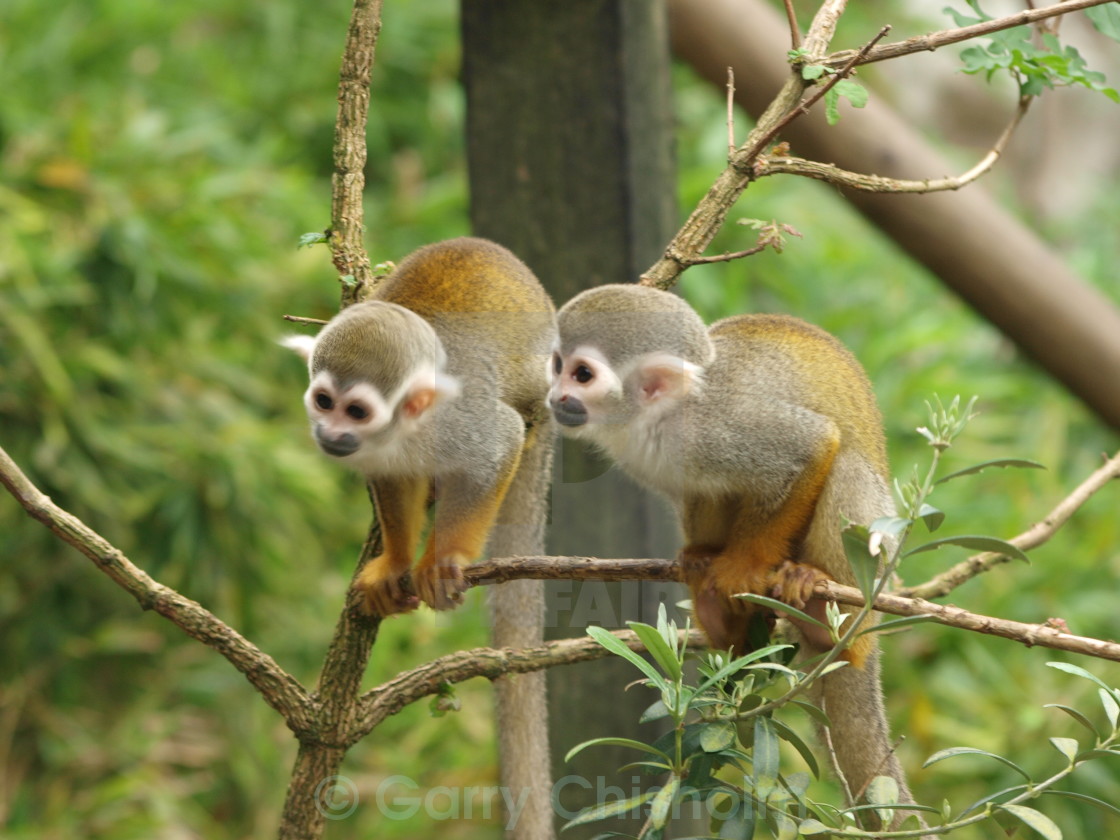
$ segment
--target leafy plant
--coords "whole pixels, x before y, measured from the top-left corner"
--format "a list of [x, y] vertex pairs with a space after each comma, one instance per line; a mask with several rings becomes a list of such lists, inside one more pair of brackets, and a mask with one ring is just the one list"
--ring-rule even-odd
[[[659, 695], [642, 715], [642, 721], [666, 720], [670, 731], [651, 743], [625, 738], [596, 738], [573, 747], [567, 759], [590, 747], [610, 745], [634, 750], [640, 756], [625, 768], [664, 776], [663, 783], [626, 799], [593, 805], [568, 822], [568, 828], [623, 814], [645, 816], [638, 838], [658, 840], [686, 803], [697, 803], [711, 818], [709, 838], [749, 838], [764, 824], [774, 837], [817, 836], [867, 836], [858, 815], [872, 807], [886, 823], [900, 806], [897, 785], [889, 776], [876, 777], [865, 792], [866, 804], [837, 805], [816, 801], [808, 795], [811, 778], [821, 776], [814, 752], [782, 716], [791, 707], [828, 727], [827, 715], [802, 697], [809, 685], [846, 664], [836, 659], [858, 634], [898, 628], [925, 620], [922, 616], [885, 621], [866, 629], [862, 624], [870, 608], [846, 616], [830, 603], [826, 621], [836, 645], [824, 655], [792, 665], [795, 650], [788, 644], [770, 644], [734, 659], [722, 652], [693, 653], [687, 648], [688, 626], [681, 632], [661, 605], [656, 626], [633, 622], [628, 623], [649, 654], [648, 659], [602, 627], [588, 627], [588, 633], [604, 647], [634, 665], [643, 675], [641, 682]], [[933, 451], [926, 474], [895, 484], [900, 514], [862, 527], [848, 525], [844, 531], [857, 581], [869, 604], [875, 599], [903, 559], [950, 544], [1028, 559], [1017, 547], [999, 538], [967, 534], [940, 538], [904, 549], [908, 537], [920, 522], [931, 532], [940, 528], [947, 516], [928, 502], [934, 489], [950, 481], [997, 467], [1041, 467], [1035, 462], [1015, 458], [989, 461], [937, 478], [941, 457], [974, 416], [975, 397], [962, 406], [959, 396], [946, 405], [936, 398], [928, 405], [929, 423], [917, 430]], [[1095, 759], [1120, 755], [1120, 692], [1080, 667], [1052, 662], [1050, 666], [1095, 682], [1107, 722], [1100, 728], [1086, 714], [1070, 706], [1053, 704], [1091, 733], [1091, 743], [1084, 746], [1074, 738], [1052, 737], [1050, 742], [1065, 759], [1063, 768], [1038, 781], [1012, 760], [982, 748], [956, 747], [931, 755], [924, 767], [967, 755], [982, 755], [1016, 771], [1025, 781], [989, 794], [958, 810], [946, 800], [939, 808], [906, 804], [906, 810], [923, 811], [940, 821], [924, 829], [912, 815], [897, 829], [874, 836], [917, 837], [932, 832], [943, 834], [989, 819], [1014, 819], [1050, 840], [1060, 840], [1062, 832], [1046, 814], [1024, 804], [1043, 795], [1072, 798], [1118, 816], [1120, 810], [1103, 800], [1055, 788], [1080, 765]], [[764, 596], [742, 595], [745, 599], [819, 625], [811, 616]], [[783, 772], [780, 758], [782, 742], [799, 754], [810, 772]], [[686, 660], [696, 658], [698, 678], [689, 679]]]

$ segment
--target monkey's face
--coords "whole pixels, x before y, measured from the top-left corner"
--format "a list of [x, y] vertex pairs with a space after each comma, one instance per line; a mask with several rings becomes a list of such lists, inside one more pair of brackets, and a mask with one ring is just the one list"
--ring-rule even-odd
[[303, 399], [312, 427], [312, 434], [317, 444], [324, 453], [337, 458], [344, 458], [357, 452], [364, 441], [386, 428], [392, 419], [392, 411], [377, 388], [368, 383], [360, 382], [341, 388], [330, 373], [323, 371], [314, 377]]
[[558, 349], [553, 352], [550, 363], [550, 382], [549, 401], [552, 412], [566, 434], [578, 437], [582, 427], [606, 421], [618, 415], [624, 399], [622, 383], [604, 356], [594, 347], [580, 346], [566, 356]]

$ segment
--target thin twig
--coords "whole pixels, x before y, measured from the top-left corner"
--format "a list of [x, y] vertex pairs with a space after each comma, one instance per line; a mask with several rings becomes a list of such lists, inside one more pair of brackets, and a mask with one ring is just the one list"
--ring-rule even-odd
[[972, 168], [958, 176], [923, 180], [898, 179], [843, 170], [833, 165], [791, 156], [761, 156], [754, 164], [754, 175], [759, 178], [779, 174], [789, 174], [812, 178], [838, 186], [866, 192], [901, 194], [917, 194], [960, 189], [990, 171], [1002, 154], [1026, 113], [1034, 97], [1021, 97], [1011, 121], [986, 155]]
[[107, 540], [76, 517], [61, 508], [35, 486], [4, 450], [0, 447], [0, 482], [33, 518], [94, 562], [96, 566], [137, 601], [144, 610], [153, 610], [176, 625], [188, 635], [214, 649], [239, 670], [273, 708], [280, 713], [292, 730], [298, 733], [309, 730], [315, 713], [308, 691], [270, 657], [198, 603], [159, 583], [134, 564]]
[[296, 323], [312, 325], [323, 325], [330, 323], [326, 320], [286, 314], [282, 316], [284, 320]]
[[[1029, 10], [969, 26], [940, 31], [907, 39], [903, 41], [881, 45], [866, 53], [857, 63], [861, 65], [895, 58], [919, 52], [933, 51], [945, 46], [1015, 27], [1029, 24], [1075, 11], [1103, 4], [1112, 0], [1070, 0], [1038, 9]], [[844, 50], [832, 54], [821, 62], [831, 67], [847, 66], [853, 55], [853, 50]]]
[[733, 67], [728, 66], [727, 93], [727, 122], [728, 144], [728, 155], [729, 159], [734, 153], [736, 148], [734, 126], [734, 95], [735, 91], [734, 80], [734, 72]]
[[800, 49], [801, 45], [801, 36], [792, 0], [784, 0], [784, 5], [790, 30], [790, 37], [791, 49], [796, 50]]
[[[1008, 541], [1018, 548], [1026, 551], [1044, 544], [1095, 494], [1110, 482], [1120, 479], [1120, 451], [1095, 471], [1041, 520], [1026, 531]], [[904, 597], [928, 599], [943, 597], [953, 590], [974, 577], [996, 566], [1011, 561], [1009, 557], [997, 553], [987, 552], [972, 556], [926, 582], [918, 585], [899, 589], [895, 594]]]

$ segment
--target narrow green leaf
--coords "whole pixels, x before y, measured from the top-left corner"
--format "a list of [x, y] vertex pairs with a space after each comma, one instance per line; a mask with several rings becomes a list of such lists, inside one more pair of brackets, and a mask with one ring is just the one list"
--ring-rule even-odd
[[975, 748], [965, 747], [957, 747], [940, 751], [929, 757], [922, 765], [923, 769], [943, 760], [961, 755], [978, 755], [991, 758], [1009, 767], [1029, 781], [1030, 777], [1023, 769], [1009, 759], [997, 754]]
[[775, 840], [795, 840], [798, 833], [798, 828], [796, 823], [788, 816], [780, 811], [771, 811], [770, 813], [777, 829]]
[[1116, 816], [1120, 816], [1120, 808], [1108, 802], [1080, 793], [1071, 791], [1055, 790], [1051, 789], [1044, 792], [1047, 795], [1071, 799], [1091, 805], [1109, 814]]
[[1027, 555], [1017, 547], [1006, 541], [998, 538], [979, 535], [959, 535], [935, 540], [919, 546], [906, 552], [904, 556], [908, 557], [920, 553], [931, 551], [946, 545], [954, 545], [962, 547], [1001, 554], [1030, 563]]
[[772, 719], [772, 723], [780, 738], [793, 746], [808, 766], [813, 776], [820, 779], [820, 772], [817, 760], [811, 749], [798, 734], [787, 725], [776, 719]]
[[891, 516], [893, 517], [884, 517], [874, 520], [866, 529], [866, 531], [877, 532], [892, 536], [898, 536], [915, 523], [911, 520], [903, 517]]
[[997, 459], [981, 463], [956, 471], [937, 480], [936, 485], [946, 483], [960, 477], [979, 473], [985, 469], [994, 468], [1023, 468], [1046, 469], [1045, 465], [1029, 459]]
[[1084, 715], [1079, 711], [1071, 707], [1059, 704], [1046, 704], [1043, 708], [1056, 708], [1066, 713], [1089, 731], [1095, 737], [1099, 737], [1099, 733], [1094, 724]]
[[1089, 8], [1084, 11], [1097, 30], [1113, 40], [1120, 41], [1120, 3], [1113, 2]]
[[640, 723], [648, 722], [661, 719], [671, 714], [662, 699], [658, 699], [651, 704], [642, 714], [639, 720]]
[[1058, 826], [1048, 817], [1034, 809], [1019, 805], [1004, 804], [995, 806], [1011, 814], [1048, 840], [1062, 840], [1062, 834]]
[[672, 760], [667, 754], [648, 744], [631, 739], [616, 737], [607, 737], [588, 740], [573, 747], [565, 756], [565, 761], [569, 761], [577, 754], [586, 748], [592, 746], [619, 746], [633, 749], [662, 758], [667, 764], [672, 764]]
[[1115, 691], [1099, 688], [1098, 692], [1107, 717], [1113, 730], [1117, 730], [1118, 720], [1120, 717], [1120, 705], [1118, 705]]
[[1080, 747], [1079, 743], [1075, 739], [1060, 737], [1051, 737], [1050, 741], [1054, 747], [1072, 762], [1076, 757]]
[[637, 635], [656, 662], [669, 678], [675, 682], [681, 678], [681, 664], [668, 643], [657, 629], [649, 625], [632, 621], [627, 623], [630, 628]]
[[675, 798], [680, 788], [680, 779], [673, 775], [666, 784], [658, 790], [651, 803], [649, 818], [654, 828], [661, 829], [666, 825]]
[[799, 699], [795, 699], [790, 702], [802, 709], [818, 724], [824, 726], [831, 726], [831, 721], [825, 712], [818, 707], [806, 701]]
[[1062, 662], [1047, 662], [1046, 665], [1055, 669], [1090, 680], [1100, 688], [1115, 695], [1115, 690], [1102, 681], [1102, 680], [1090, 672], [1078, 666]]
[[823, 833], [829, 831], [829, 827], [817, 820], [810, 818], [802, 822], [799, 828], [801, 835], [810, 836]]
[[668, 686], [667, 682], [660, 672], [640, 654], [632, 650], [617, 637], [604, 628], [592, 625], [587, 627], [588, 634], [599, 644], [608, 650], [625, 659], [644, 673], [659, 688], [663, 690]]
[[753, 778], [755, 790], [760, 800], [764, 801], [776, 785], [780, 767], [780, 741], [769, 718], [759, 716], [755, 720], [754, 726], [753, 769]]
[[581, 812], [574, 818], [564, 825], [563, 830], [612, 817], [626, 814], [633, 809], [632, 816], [637, 816], [642, 805], [655, 795], [657, 791], [649, 790], [629, 799], [612, 801], [589, 807]]
[[791, 647], [790, 645], [770, 645], [754, 651], [741, 657], [736, 658], [728, 662], [716, 671], [697, 687], [695, 695], [701, 694], [712, 686], [761, 658], [768, 656]]
[[765, 596], [746, 593], [737, 595], [733, 597], [775, 610], [825, 629], [828, 629], [827, 625], [803, 612], [779, 600]]

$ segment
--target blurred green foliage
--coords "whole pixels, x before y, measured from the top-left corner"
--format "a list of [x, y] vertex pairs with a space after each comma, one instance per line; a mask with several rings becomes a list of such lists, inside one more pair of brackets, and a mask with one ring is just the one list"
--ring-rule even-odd
[[[148, 572], [212, 609], [307, 683], [313, 683], [370, 514], [361, 482], [320, 459], [308, 440], [299, 400], [305, 377], [296, 357], [276, 346], [285, 312], [326, 318], [337, 306], [337, 290], [325, 248], [295, 249], [300, 234], [327, 227], [337, 68], [349, 13], [346, 4], [142, 3], [131, 0], [62, 0], [50, 5], [8, 0], [0, 8], [0, 417], [0, 443], [54, 500], [92, 525]], [[86, 561], [0, 496], [0, 828], [10, 838], [229, 838], [274, 834], [294, 749], [289, 732], [228, 663], [137, 606]], [[949, 462], [1028, 456], [1052, 466], [1043, 474], [986, 473], [938, 500], [958, 529], [1010, 536], [1043, 515], [1117, 439], [820, 185], [785, 180], [754, 185], [741, 203], [744, 216], [780, 219], [805, 233], [782, 254], [690, 270], [682, 289], [708, 318], [746, 309], [792, 311], [835, 331], [858, 353], [877, 384], [899, 473], [919, 460], [923, 398], [978, 393], [983, 413]], [[455, 4], [449, 0], [387, 3], [373, 80], [366, 218], [372, 260], [395, 259], [421, 243], [467, 232]], [[886, 642], [887, 692], [909, 766], [936, 749], [965, 743], [1042, 764], [1044, 735], [1075, 735], [1043, 702], [1067, 702], [1084, 688], [1041, 665], [1050, 654], [928, 626]], [[381, 819], [372, 804], [382, 781], [399, 773], [428, 790], [495, 783], [488, 685], [460, 686], [464, 711], [435, 720], [422, 705], [389, 719], [343, 765], [367, 808], [328, 829], [328, 837], [426, 835], [428, 821]], [[1062, 615], [1079, 634], [1117, 636], [1114, 583], [1120, 575], [1120, 530], [1114, 494], [1096, 500], [1026, 567], [1005, 567], [953, 594], [961, 606], [1026, 621]], [[480, 596], [452, 617], [425, 612], [383, 626], [367, 683], [486, 638]], [[721, 99], [677, 69], [681, 206], [691, 206], [716, 176], [726, 152]], [[1103, 190], [1059, 231], [1071, 261], [1097, 283], [1115, 282], [1117, 198]], [[913, 778], [920, 798], [971, 797], [1003, 781], [997, 769], [961, 761]], [[1073, 804], [1050, 811], [1074, 836], [1103, 836], [1110, 828]], [[1120, 801], [1120, 772], [1100, 766], [1080, 781], [1087, 793]], [[443, 837], [496, 837], [493, 820], [440, 822]], [[946, 551], [916, 558], [903, 574], [914, 582], [961, 558]], [[730, 224], [712, 250], [749, 246], [749, 231]], [[1116, 685], [1116, 667], [1083, 662]]]

